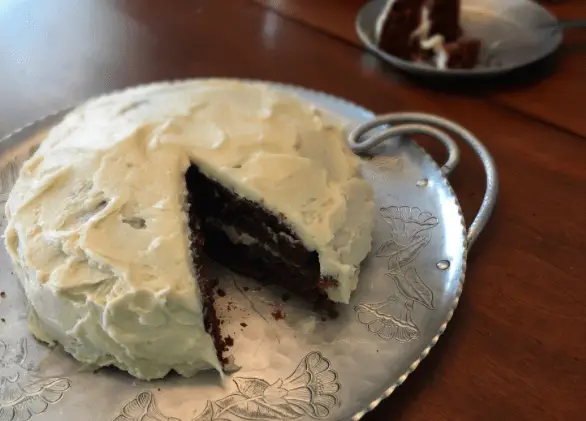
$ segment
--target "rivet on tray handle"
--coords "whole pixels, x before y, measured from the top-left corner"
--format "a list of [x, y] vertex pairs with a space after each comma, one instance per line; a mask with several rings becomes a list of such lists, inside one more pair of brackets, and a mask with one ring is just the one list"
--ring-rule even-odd
[[[363, 153], [375, 147], [389, 138], [406, 135], [423, 134], [440, 141], [447, 147], [449, 155], [447, 161], [441, 168], [443, 175], [449, 175], [459, 162], [460, 154], [458, 147], [450, 135], [442, 130], [456, 134], [471, 147], [480, 159], [484, 167], [486, 175], [486, 188], [482, 203], [478, 212], [468, 230], [467, 238], [468, 246], [471, 247], [487, 223], [495, 205], [498, 192], [498, 177], [493, 159], [482, 143], [470, 132], [461, 126], [441, 117], [420, 113], [405, 112], [407, 113], [395, 113], [377, 116], [355, 128], [349, 135], [348, 142], [353, 151], [359, 154]], [[384, 130], [377, 131], [368, 136], [364, 136], [370, 131], [387, 125], [391, 125]]]

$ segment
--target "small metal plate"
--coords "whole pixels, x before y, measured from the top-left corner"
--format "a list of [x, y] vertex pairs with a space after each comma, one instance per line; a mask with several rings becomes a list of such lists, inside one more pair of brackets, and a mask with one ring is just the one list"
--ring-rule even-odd
[[373, 0], [364, 5], [356, 18], [356, 30], [361, 41], [372, 51], [393, 66], [413, 74], [432, 76], [495, 76], [506, 73], [539, 60], [553, 53], [562, 42], [562, 33], [557, 24], [557, 20], [545, 9], [531, 0], [462, 0], [461, 13], [461, 24], [465, 35], [481, 39], [483, 44], [478, 65], [472, 69], [438, 69], [429, 64], [404, 60], [386, 53], [376, 46], [374, 35], [375, 23], [387, 0]]
[[[284, 302], [279, 288], [259, 287], [256, 283], [217, 268], [226, 296], [218, 299], [217, 310], [224, 322], [223, 333], [235, 339], [231, 351], [240, 370], [227, 376], [223, 383], [216, 372], [204, 372], [188, 380], [173, 375], [159, 381], [143, 382], [113, 369], [103, 369], [93, 372], [82, 366], [58, 348], [50, 349], [34, 340], [27, 330], [27, 306], [18, 281], [10, 270], [10, 261], [3, 247], [0, 253], [0, 290], [4, 292], [0, 306], [0, 419], [7, 421], [43, 420], [126, 421], [182, 421], [358, 419], [401, 384], [436, 342], [453, 313], [463, 284], [466, 251], [465, 228], [457, 199], [435, 162], [419, 147], [407, 139], [396, 139], [377, 149], [377, 156], [363, 161], [364, 174], [374, 187], [377, 205], [373, 250], [364, 265], [361, 281], [350, 305], [344, 306], [337, 320], [322, 320], [294, 298]], [[60, 112], [11, 135], [0, 143], [0, 174], [2, 201], [6, 199], [20, 166], [43, 137], [43, 133], [65, 114]], [[290, 89], [345, 120], [350, 128], [373, 117], [371, 112], [342, 100], [321, 93], [276, 84], [281, 89]], [[272, 314], [279, 310], [286, 315], [278, 321]]]

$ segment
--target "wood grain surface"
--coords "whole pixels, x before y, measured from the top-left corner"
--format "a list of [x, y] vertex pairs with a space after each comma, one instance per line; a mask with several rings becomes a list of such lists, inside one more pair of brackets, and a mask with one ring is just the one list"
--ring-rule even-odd
[[[530, 115], [541, 120], [586, 137], [586, 119], [583, 114], [586, 103], [586, 83], [580, 83], [585, 74], [586, 62], [586, 30], [567, 30], [563, 46], [560, 50], [559, 59], [552, 70], [533, 67], [524, 72], [519, 72], [504, 82], [506, 89], [501, 85], [492, 83], [488, 85], [466, 85], [465, 90], [474, 92], [482, 88], [484, 95], [500, 104]], [[359, 9], [367, 2], [363, 0], [253, 0], [258, 4], [274, 11], [280, 15], [308, 26], [339, 40], [363, 48], [355, 32], [354, 23]], [[586, 19], [586, 0], [564, 0], [557, 3], [544, 3], [547, 9], [560, 19]], [[545, 73], [549, 76], [544, 79], [534, 73]], [[565, 104], [562, 109], [558, 104]]]
[[[501, 179], [500, 199], [490, 223], [470, 254], [466, 286], [457, 313], [439, 344], [404, 385], [365, 419], [371, 420], [432, 421], [472, 420], [477, 421], [581, 421], [586, 419], [586, 191], [586, 32], [569, 34], [558, 66], [548, 78], [519, 86], [510, 81], [502, 86], [472, 87], [465, 91], [426, 86], [394, 72], [361, 48], [353, 32], [353, 18], [363, 0], [171, 0], [5, 0], [0, 5], [0, 134], [5, 134], [40, 116], [101, 93], [149, 81], [206, 76], [227, 76], [262, 79], [301, 85], [344, 97], [380, 113], [407, 110], [434, 113], [455, 120], [470, 129], [486, 144], [496, 161]], [[472, 220], [480, 203], [485, 181], [480, 163], [465, 146], [462, 161], [450, 178], [462, 205], [467, 222]], [[585, 2], [571, 0], [549, 7], [563, 17], [586, 17]], [[422, 143], [439, 161], [445, 158], [440, 147], [422, 139]]]

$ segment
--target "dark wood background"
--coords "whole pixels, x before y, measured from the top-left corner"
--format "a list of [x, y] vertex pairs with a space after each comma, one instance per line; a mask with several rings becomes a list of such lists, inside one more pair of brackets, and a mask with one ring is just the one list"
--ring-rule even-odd
[[[466, 286], [458, 311], [439, 344], [406, 383], [372, 413], [366, 420], [436, 421], [473, 420], [499, 421], [586, 420], [586, 30], [569, 32], [558, 57], [496, 83], [426, 85], [395, 72], [361, 47], [354, 33], [353, 20], [363, 0], [1, 0], [0, 5], [0, 135], [48, 113], [100, 93], [149, 81], [206, 76], [227, 76], [262, 79], [297, 84], [342, 96], [380, 113], [407, 110], [437, 113], [467, 126], [487, 145], [496, 160], [501, 178], [500, 200], [490, 223], [470, 254]], [[484, 186], [482, 169], [474, 155], [464, 148], [461, 164], [450, 178], [470, 222], [479, 206]], [[561, 18], [586, 18], [586, 0], [569, 0], [547, 6]], [[443, 159], [440, 147], [425, 143], [435, 157]]]

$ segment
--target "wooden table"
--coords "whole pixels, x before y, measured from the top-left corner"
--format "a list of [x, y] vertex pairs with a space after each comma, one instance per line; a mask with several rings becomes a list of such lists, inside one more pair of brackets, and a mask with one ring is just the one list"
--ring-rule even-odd
[[[353, 19], [363, 0], [50, 0], [3, 0], [0, 4], [0, 133], [7, 133], [36, 118], [100, 93], [148, 81], [206, 76], [227, 76], [264, 79], [297, 84], [339, 95], [379, 112], [413, 110], [439, 114], [465, 125], [481, 139], [494, 155], [502, 181], [499, 202], [489, 225], [470, 255], [466, 287], [453, 321], [435, 349], [403, 386], [366, 418], [410, 421], [499, 420], [586, 420], [586, 117], [586, 31], [568, 33], [558, 66], [548, 78], [526, 83], [466, 87], [467, 92], [425, 87], [394, 72], [361, 47], [353, 31]], [[464, 150], [461, 164], [450, 178], [470, 222], [480, 203], [484, 180], [480, 164], [468, 150]], [[586, 18], [586, 1], [570, 0], [550, 6], [560, 17]], [[424, 143], [439, 160], [443, 157], [439, 147]]]

